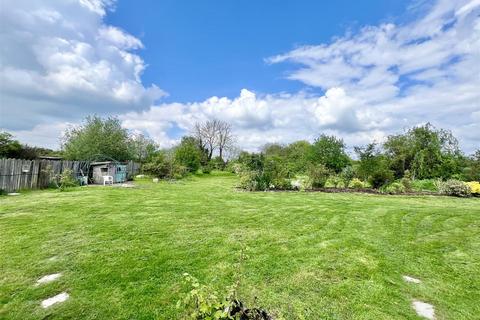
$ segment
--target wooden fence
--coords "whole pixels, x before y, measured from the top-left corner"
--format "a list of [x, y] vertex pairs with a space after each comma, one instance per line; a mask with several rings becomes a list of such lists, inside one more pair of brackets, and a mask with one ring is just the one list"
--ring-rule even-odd
[[[88, 176], [90, 166], [89, 162], [83, 161], [53, 160], [34, 160], [12, 159], [1, 158], [0, 161], [0, 190], [10, 192], [25, 189], [33, 189], [49, 187], [56, 177], [61, 174], [67, 169], [71, 170], [74, 176]], [[139, 172], [140, 164], [130, 161], [127, 164], [127, 179], [131, 179]]]

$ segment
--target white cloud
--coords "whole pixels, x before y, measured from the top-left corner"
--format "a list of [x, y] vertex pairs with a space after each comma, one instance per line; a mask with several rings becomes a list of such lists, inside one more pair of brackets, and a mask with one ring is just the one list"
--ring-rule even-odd
[[[123, 112], [148, 108], [157, 99], [165, 93], [154, 85], [146, 88], [142, 83], [140, 77], [145, 65], [142, 59], [133, 50], [144, 48], [140, 40], [116, 27], [104, 24], [103, 19], [112, 1], [89, 0], [26, 1], [22, 0], [3, 0], [0, 15], [2, 23], [0, 30], [0, 41], [2, 45], [0, 68], [2, 127], [13, 130], [30, 130], [47, 116], [52, 121], [75, 121], [87, 114], [93, 113], [104, 114]], [[18, 113], [18, 109], [31, 120], [25, 121]]]
[[419, 19], [403, 25], [384, 24], [376, 27], [372, 26], [366, 27], [355, 34], [339, 38], [328, 44], [300, 47], [290, 52], [267, 59], [270, 63], [290, 62], [301, 65], [301, 68], [292, 71], [288, 77], [302, 82], [310, 86], [327, 90], [335, 86], [343, 88], [349, 97], [362, 102], [361, 110], [368, 113], [381, 111], [389, 120], [391, 127], [386, 133], [427, 121], [453, 130], [462, 141], [465, 149], [469, 151], [480, 146], [480, 136], [465, 133], [479, 126], [478, 120], [472, 115], [480, 110], [480, 4], [479, 0], [467, 1], [457, 1], [443, 0], [437, 2]]
[[[290, 94], [261, 94], [243, 89], [237, 98], [213, 97], [200, 102], [159, 104], [152, 103], [161, 93], [158, 88], [142, 86], [140, 77], [145, 65], [141, 58], [131, 51], [143, 48], [141, 41], [118, 28], [103, 24], [103, 18], [110, 2], [81, 0], [78, 4], [72, 0], [61, 2], [41, 2], [29, 11], [21, 1], [1, 16], [8, 28], [0, 33], [2, 43], [9, 44], [3, 50], [0, 67], [2, 86], [2, 105], [11, 106], [2, 111], [13, 125], [23, 129], [14, 133], [29, 142], [43, 144], [33, 132], [37, 132], [53, 145], [53, 131], [62, 129], [65, 121], [78, 121], [83, 113], [102, 112], [119, 114], [126, 128], [151, 134], [164, 148], [177, 142], [180, 134], [188, 133], [195, 122], [215, 117], [232, 123], [240, 146], [251, 151], [268, 142], [289, 142], [301, 139], [312, 139], [320, 133], [335, 134], [343, 137], [350, 146], [383, 139], [388, 135], [428, 121], [440, 127], [451, 129], [460, 140], [465, 151], [470, 152], [480, 146], [480, 21], [480, 1], [442, 0], [433, 3], [416, 19], [404, 24], [385, 23], [378, 26], [367, 26], [358, 31], [323, 44], [306, 46], [266, 59], [270, 63], [292, 63], [296, 66], [287, 77], [321, 90], [324, 94], [313, 94], [311, 90]], [[32, 117], [18, 117], [18, 106]], [[58, 119], [50, 126], [44, 125], [51, 118]]]
[[[439, 1], [427, 10], [421, 18], [404, 25], [386, 24], [362, 28], [358, 33], [335, 39], [329, 44], [300, 47], [288, 53], [269, 58], [269, 63], [293, 62], [301, 67], [292, 71], [288, 77], [302, 82], [309, 86], [321, 88], [325, 93], [319, 97], [302, 93], [258, 96], [244, 89], [238, 98], [232, 99], [214, 97], [199, 103], [158, 105], [143, 113], [131, 113], [123, 117], [129, 126], [149, 132], [161, 140], [162, 136], [143, 125], [142, 119], [149, 119], [149, 124], [161, 123], [176, 124], [187, 133], [195, 121], [215, 117], [233, 123], [241, 147], [255, 149], [268, 142], [289, 142], [300, 139], [312, 139], [321, 132], [343, 136], [349, 146], [363, 144], [373, 140], [382, 141], [388, 135], [428, 121], [440, 127], [451, 129], [460, 140], [463, 148], [469, 153], [480, 146], [479, 124], [480, 100], [480, 26], [478, 1]], [[167, 139], [167, 145], [175, 142]]]
[[388, 123], [381, 114], [367, 112], [362, 107], [362, 102], [351, 97], [341, 88], [331, 88], [321, 97], [308, 95], [304, 93], [267, 95], [259, 97], [254, 93], [246, 89], [241, 90], [240, 95], [234, 99], [213, 97], [201, 102], [184, 104], [174, 103], [155, 106], [144, 112], [132, 112], [121, 116], [125, 127], [134, 129], [149, 133], [165, 148], [179, 141], [166, 137], [165, 132], [176, 126], [184, 133], [190, 132], [196, 122], [216, 118], [229, 122], [233, 125], [239, 145], [249, 150], [254, 150], [268, 142], [289, 142], [302, 139], [312, 139], [321, 132], [335, 133], [345, 135], [347, 142], [356, 142], [358, 135], [371, 139], [377, 134], [377, 130], [385, 127]]

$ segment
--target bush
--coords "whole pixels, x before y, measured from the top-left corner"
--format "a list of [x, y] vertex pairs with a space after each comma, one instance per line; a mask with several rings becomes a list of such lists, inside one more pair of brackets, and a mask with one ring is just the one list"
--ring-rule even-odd
[[256, 307], [246, 307], [237, 297], [237, 288], [238, 284], [227, 287], [226, 294], [221, 296], [214, 290], [210, 287], [202, 284], [194, 277], [185, 272], [184, 281], [190, 291], [183, 295], [176, 305], [177, 309], [183, 309], [183, 315], [182, 319], [203, 320], [231, 320], [235, 319], [248, 320], [274, 320], [264, 309]]
[[469, 185], [461, 181], [451, 179], [444, 182], [440, 182], [439, 185], [439, 191], [441, 194], [453, 196], [463, 197], [467, 197], [471, 195], [471, 191]]
[[338, 188], [339, 186], [342, 182], [342, 180], [339, 175], [333, 174], [335, 175], [330, 176], [328, 180], [334, 188]]
[[373, 172], [369, 178], [369, 181], [373, 188], [377, 189], [382, 186], [385, 185], [394, 180], [394, 176], [393, 171], [386, 168], [379, 168], [379, 169]]
[[196, 139], [192, 137], [183, 137], [180, 144], [175, 148], [174, 153], [175, 163], [179, 165], [183, 166], [187, 168], [189, 172], [195, 173], [200, 167], [201, 163], [201, 155], [202, 157], [201, 151], [198, 146], [198, 143]]
[[355, 179], [352, 179], [350, 186], [355, 189], [361, 189], [365, 188], [365, 184], [360, 180], [357, 178], [353, 178]]
[[78, 186], [78, 181], [74, 179], [73, 175], [73, 171], [70, 169], [65, 169], [59, 176], [59, 190], [64, 191], [68, 188]]
[[218, 156], [214, 158], [209, 162], [209, 167], [210, 165], [212, 171], [214, 169], [217, 170], [225, 170], [226, 166], [226, 164], [222, 158]]
[[478, 196], [480, 195], [480, 182], [476, 181], [471, 181], [466, 183], [469, 187], [472, 194]]
[[290, 181], [291, 189], [297, 190], [304, 191], [307, 189], [309, 189], [308, 181], [308, 177], [304, 176], [300, 176], [293, 179]]
[[210, 174], [213, 168], [213, 166], [209, 163], [207, 164], [203, 166], [202, 165], [201, 171], [202, 169], [202, 173], [206, 174]]
[[243, 166], [239, 163], [231, 163], [233, 164], [229, 165], [229, 171], [231, 171], [231, 172], [236, 174], [240, 174], [243, 169]]
[[169, 178], [178, 179], [176, 180], [181, 179], [186, 176], [189, 172], [189, 169], [185, 166], [174, 164], [172, 168], [171, 175], [170, 173]]
[[240, 180], [239, 187], [246, 190], [251, 191], [264, 191], [269, 189], [271, 185], [271, 181], [269, 177], [262, 172], [256, 171], [242, 171], [240, 174]]
[[290, 175], [286, 165], [281, 160], [276, 157], [268, 157], [270, 158], [263, 163], [263, 168], [255, 170], [249, 169], [251, 168], [244, 165], [240, 171], [240, 187], [247, 190], [254, 191], [263, 191], [271, 189], [286, 190], [293, 188], [289, 179]]
[[309, 178], [309, 185], [313, 188], [321, 188], [325, 187], [325, 185], [328, 179], [331, 172], [325, 166], [321, 164], [317, 165], [310, 165], [307, 171], [307, 174]]
[[185, 284], [191, 288], [189, 292], [180, 300], [177, 303], [177, 308], [183, 308], [187, 314], [187, 318], [196, 320], [205, 319], [216, 319], [220, 320], [225, 319], [231, 319], [230, 314], [234, 307], [234, 292], [231, 288], [225, 297], [218, 297], [217, 292], [213, 291], [210, 287], [200, 284], [196, 278], [186, 273], [184, 275]]
[[382, 187], [381, 190], [382, 192], [390, 194], [397, 194], [404, 193], [406, 190], [405, 186], [402, 183], [398, 182], [394, 182], [390, 184]]
[[348, 166], [344, 168], [341, 173], [340, 176], [343, 182], [345, 188], [349, 188], [348, 187], [350, 184], [355, 175], [355, 171], [352, 166]]
[[411, 174], [409, 170], [406, 170], [402, 179], [401, 178], [401, 182], [406, 191], [411, 191], [412, 189], [412, 183]]
[[171, 172], [173, 165], [172, 161], [168, 159], [164, 152], [156, 154], [148, 163], [143, 164], [142, 169], [143, 172], [158, 178], [165, 178], [171, 176]]
[[271, 189], [284, 190], [291, 189], [290, 177], [290, 173], [288, 169], [287, 163], [281, 158], [277, 156], [272, 156], [267, 158], [265, 162], [264, 167], [262, 174], [265, 181], [269, 181], [269, 188]]
[[436, 192], [438, 191], [437, 180], [433, 179], [425, 179], [421, 180], [412, 180], [411, 183], [412, 190], [421, 192], [423, 191]]
[[164, 179], [180, 179], [187, 175], [189, 171], [187, 167], [182, 165], [175, 162], [171, 153], [163, 152], [157, 154], [147, 163], [143, 164], [142, 169], [143, 172], [157, 178]]

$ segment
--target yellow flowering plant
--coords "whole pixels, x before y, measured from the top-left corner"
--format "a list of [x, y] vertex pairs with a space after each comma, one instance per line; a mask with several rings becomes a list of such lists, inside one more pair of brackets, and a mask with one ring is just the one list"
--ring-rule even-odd
[[476, 195], [480, 195], [480, 182], [476, 181], [471, 181], [466, 183], [470, 188], [471, 189], [471, 193]]

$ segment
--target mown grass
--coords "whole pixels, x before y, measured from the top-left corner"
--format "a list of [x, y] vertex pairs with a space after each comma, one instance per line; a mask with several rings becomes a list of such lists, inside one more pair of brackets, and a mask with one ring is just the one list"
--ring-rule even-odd
[[[425, 196], [419, 197], [287, 192], [248, 193], [235, 190], [236, 177], [216, 174], [173, 183], [139, 183], [135, 189], [104, 187], [77, 188], [69, 192], [45, 191], [31, 192], [15, 197], [0, 197], [0, 319], [180, 319], [175, 303], [185, 290], [181, 285], [182, 273], [187, 272], [220, 291], [232, 284], [238, 271], [235, 267], [240, 251], [245, 247], [248, 257], [241, 269], [239, 295], [247, 304], [260, 306], [285, 319], [418, 319], [410, 305], [413, 298], [434, 304], [438, 319], [476, 319], [480, 313], [480, 200]], [[71, 296], [68, 301], [45, 310], [40, 307], [41, 300], [66, 290]], [[35, 287], [35, 281], [42, 276], [56, 272], [64, 273], [58, 281]], [[422, 284], [404, 283], [401, 275], [409, 275], [422, 279]]]

